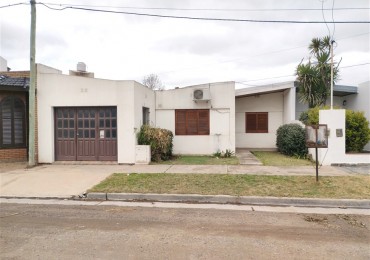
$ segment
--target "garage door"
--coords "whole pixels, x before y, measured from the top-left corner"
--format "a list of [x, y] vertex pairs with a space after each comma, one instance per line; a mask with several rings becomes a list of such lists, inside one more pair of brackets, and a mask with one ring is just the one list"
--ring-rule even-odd
[[116, 107], [83, 107], [77, 108], [63, 107], [61, 108], [55, 108], [55, 154], [56, 160], [69, 161], [117, 161], [117, 111]]

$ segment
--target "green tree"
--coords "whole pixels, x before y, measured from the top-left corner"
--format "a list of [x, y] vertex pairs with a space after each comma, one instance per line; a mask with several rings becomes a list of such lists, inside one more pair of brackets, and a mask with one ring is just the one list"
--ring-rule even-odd
[[[299, 91], [298, 97], [300, 102], [308, 104], [310, 108], [317, 106], [325, 105], [325, 103], [330, 94], [331, 80], [330, 50], [331, 41], [331, 37], [327, 36], [322, 38], [313, 38], [308, 48], [310, 52], [310, 56], [307, 63], [303, 63], [303, 61], [297, 66], [296, 73], [298, 83]], [[333, 76], [334, 82], [338, 80], [339, 74], [338, 64], [334, 69], [334, 73]]]

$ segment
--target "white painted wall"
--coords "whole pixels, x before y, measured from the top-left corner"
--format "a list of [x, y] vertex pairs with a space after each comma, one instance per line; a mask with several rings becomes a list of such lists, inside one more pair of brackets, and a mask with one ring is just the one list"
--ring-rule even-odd
[[[318, 149], [318, 157], [319, 163], [323, 165], [340, 164], [347, 164], [370, 163], [370, 156], [367, 154], [345, 154], [345, 109], [338, 109], [336, 110], [319, 110], [319, 124], [327, 124], [330, 134], [328, 138], [328, 148], [324, 148]], [[336, 129], [342, 129], [343, 134], [342, 138], [336, 135]], [[309, 149], [309, 151], [315, 159], [314, 149]]]
[[284, 124], [286, 124], [290, 123], [295, 120], [296, 110], [295, 112], [296, 107], [296, 103], [295, 105], [296, 99], [296, 89], [295, 87], [287, 89], [283, 93], [283, 102], [284, 106], [283, 119]]
[[[140, 128], [143, 124], [142, 110], [144, 106], [145, 107], [149, 108], [150, 114], [150, 121], [152, 125], [155, 125], [156, 120], [155, 117], [155, 92], [147, 87], [137, 82], [134, 82], [134, 92], [135, 100], [134, 107], [135, 119], [134, 126], [136, 135], [139, 132]], [[137, 138], [135, 138], [136, 142], [137, 145]]]
[[[188, 87], [184, 88], [156, 92], [156, 126], [161, 128], [170, 129], [175, 135], [175, 109], [210, 109], [210, 135], [206, 136], [174, 136], [174, 154], [211, 154], [215, 152], [219, 149], [224, 151], [228, 149], [235, 151], [235, 82], [223, 82], [221, 83], [213, 83]], [[193, 91], [196, 89], [209, 89], [211, 94], [211, 100], [208, 102], [193, 102]]]
[[[284, 122], [284, 97], [286, 94], [282, 92], [276, 93], [264, 94], [238, 98], [236, 100], [236, 148], [276, 148], [276, 131]], [[245, 112], [268, 112], [268, 133], [245, 133]], [[287, 118], [294, 115], [294, 110], [287, 111]], [[290, 98], [293, 98], [293, 94], [289, 94], [289, 103], [291, 102]]]
[[37, 74], [38, 124], [39, 160], [40, 163], [51, 163], [55, 161], [54, 136], [54, 124], [53, 111], [55, 107], [81, 106], [117, 106], [117, 127], [118, 131], [117, 135], [118, 145], [118, 163], [135, 163], [136, 129], [140, 127], [142, 105], [147, 105], [154, 110], [154, 95], [153, 91], [133, 81], [116, 81], [56, 74], [59, 71], [53, 71], [49, 68], [38, 66]]

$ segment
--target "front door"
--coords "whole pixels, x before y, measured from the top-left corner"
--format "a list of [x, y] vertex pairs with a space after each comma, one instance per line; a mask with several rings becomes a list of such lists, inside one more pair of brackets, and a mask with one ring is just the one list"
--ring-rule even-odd
[[101, 161], [106, 160], [113, 161], [117, 160], [117, 116], [116, 107], [80, 108], [70, 108], [55, 108], [56, 150], [56, 160], [65, 160], [69, 161], [73, 160], [82, 161]]

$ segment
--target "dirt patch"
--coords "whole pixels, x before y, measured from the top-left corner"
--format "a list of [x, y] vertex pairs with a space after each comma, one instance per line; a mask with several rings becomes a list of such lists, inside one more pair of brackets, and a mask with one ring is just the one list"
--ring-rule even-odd
[[358, 220], [355, 216], [345, 215], [336, 215], [338, 219], [340, 219], [345, 221], [350, 225], [355, 227], [366, 228], [367, 228], [366, 224], [361, 221]]

